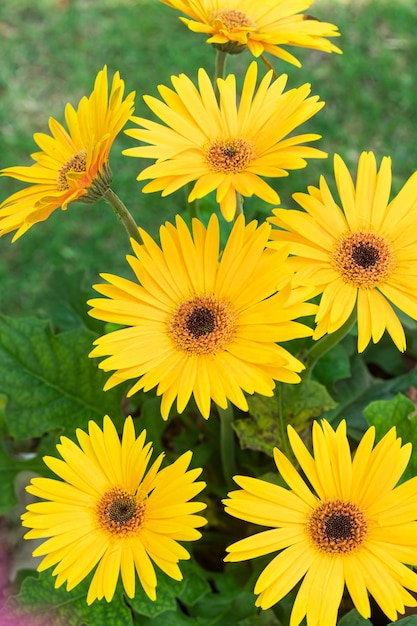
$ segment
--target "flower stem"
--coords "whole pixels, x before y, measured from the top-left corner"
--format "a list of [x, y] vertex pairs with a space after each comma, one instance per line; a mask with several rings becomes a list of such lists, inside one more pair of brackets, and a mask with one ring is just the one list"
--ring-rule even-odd
[[280, 434], [281, 443], [280, 447], [282, 451], [288, 459], [292, 459], [293, 457], [292, 451], [290, 447], [287, 432], [287, 425], [284, 418], [283, 407], [283, 400], [282, 395], [283, 391], [283, 387], [281, 383], [277, 383], [276, 391], [278, 419]]
[[217, 407], [220, 419], [220, 452], [223, 474], [226, 484], [229, 488], [233, 485], [232, 478], [236, 473], [235, 454], [235, 435], [232, 427], [233, 417], [233, 409], [229, 402], [228, 408], [224, 409], [218, 406]]
[[196, 199], [190, 202], [188, 199], [190, 193], [193, 186], [193, 181], [192, 181], [188, 183], [187, 184], [185, 189], [186, 191], [186, 198], [188, 211], [190, 219], [196, 218], [200, 219], [199, 203], [198, 199]]
[[236, 191], [236, 210], [234, 220], [235, 222], [239, 216], [239, 215], [243, 214], [243, 201], [242, 197], [240, 193]]
[[227, 53], [218, 49], [216, 52], [215, 72], [214, 83], [214, 87], [216, 95], [218, 95], [218, 91], [217, 78], [224, 78], [225, 76], [226, 67]]
[[339, 343], [349, 332], [357, 321], [356, 306], [346, 321], [338, 330], [333, 333], [326, 335], [316, 342], [308, 352], [305, 359], [306, 365], [307, 378], [310, 378], [313, 369], [319, 359], [332, 348]]
[[118, 218], [123, 224], [129, 236], [134, 239], [141, 244], [143, 243], [139, 233], [138, 227], [134, 220], [132, 216], [124, 204], [116, 194], [109, 188], [103, 196], [105, 200], [113, 209], [115, 213]]

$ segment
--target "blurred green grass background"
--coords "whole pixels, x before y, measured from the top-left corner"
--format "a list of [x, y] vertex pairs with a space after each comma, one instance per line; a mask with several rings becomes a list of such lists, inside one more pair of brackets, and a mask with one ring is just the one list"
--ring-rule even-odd
[[[180, 14], [155, 0], [36, 0], [3, 0], [0, 4], [0, 44], [2, 51], [0, 67], [0, 167], [31, 164], [30, 154], [37, 149], [32, 138], [33, 132], [46, 132], [49, 115], [62, 122], [65, 103], [70, 102], [76, 107], [81, 96], [90, 94], [97, 72], [107, 63], [110, 76], [119, 69], [128, 91], [137, 90], [136, 114], [148, 116], [149, 112], [142, 100], [142, 94], [157, 95], [157, 83], [170, 84], [170, 76], [184, 72], [195, 80], [198, 67], [204, 67], [212, 76], [214, 65], [214, 51], [200, 35], [191, 33], [178, 19]], [[288, 88], [311, 82], [313, 94], [318, 94], [327, 104], [300, 132], [318, 132], [324, 138], [316, 145], [331, 154], [338, 151], [353, 169], [362, 150], [374, 150], [379, 161], [384, 155], [392, 155], [394, 176], [393, 191], [397, 191], [417, 167], [417, 36], [417, 3], [412, 0], [317, 0], [309, 12], [317, 18], [337, 24], [343, 36], [334, 42], [342, 48], [343, 56], [299, 49], [291, 49], [304, 65], [300, 70], [269, 57], [278, 73], [289, 73]], [[129, 246], [125, 233], [108, 205], [101, 201], [94, 205], [73, 204], [66, 213], [58, 210], [46, 222], [36, 225], [18, 241], [11, 245], [12, 234], [0, 239], [0, 310], [7, 314], [47, 313], [52, 273], [77, 274], [84, 271], [87, 290], [101, 271], [128, 274], [125, 259]], [[184, 209], [185, 194], [181, 191], [162, 200], [159, 194], [142, 194], [136, 176], [148, 162], [121, 156], [121, 149], [135, 144], [122, 133], [112, 149], [110, 162], [114, 177], [112, 187], [129, 207], [139, 225], [156, 235], [160, 224]], [[291, 194], [317, 182], [319, 175], [332, 173], [332, 161], [310, 161], [307, 168], [272, 182], [285, 206], [292, 206]], [[227, 70], [242, 75], [251, 59], [248, 52], [229, 58]], [[0, 181], [0, 201], [21, 188], [19, 182], [3, 177]], [[248, 205], [254, 212], [262, 203], [253, 199]]]

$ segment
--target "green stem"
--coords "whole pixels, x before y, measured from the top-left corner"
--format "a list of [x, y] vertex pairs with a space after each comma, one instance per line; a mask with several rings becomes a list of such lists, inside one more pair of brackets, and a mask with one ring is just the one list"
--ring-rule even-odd
[[278, 421], [280, 433], [281, 444], [280, 449], [290, 461], [293, 457], [292, 451], [290, 447], [287, 432], [287, 425], [284, 418], [283, 409], [283, 404], [282, 397], [283, 387], [281, 383], [277, 383], [276, 392], [278, 415]]
[[200, 219], [199, 203], [198, 199], [193, 200], [192, 202], [188, 201], [188, 198], [191, 191], [194, 185], [194, 181], [188, 182], [185, 189], [186, 193], [186, 199], [188, 211], [190, 218], [191, 222], [193, 218], [197, 218]]
[[243, 214], [243, 201], [242, 197], [240, 193], [236, 191], [236, 210], [235, 214], [234, 221], [236, 221], [239, 215]]
[[218, 406], [218, 410], [220, 419], [220, 452], [223, 474], [226, 484], [230, 489], [233, 485], [232, 478], [236, 473], [235, 452], [235, 435], [232, 427], [233, 417], [233, 409], [230, 403], [225, 410]]
[[115, 213], [118, 218], [123, 224], [129, 236], [141, 244], [143, 243], [139, 233], [138, 227], [134, 220], [132, 216], [124, 204], [116, 194], [109, 188], [103, 196], [105, 200], [113, 209]]
[[218, 91], [217, 78], [224, 78], [225, 76], [226, 67], [227, 53], [218, 49], [216, 52], [215, 72], [214, 83], [214, 87], [216, 95], [218, 96]]
[[350, 331], [356, 322], [357, 319], [356, 306], [344, 324], [337, 330], [333, 333], [326, 335], [317, 341], [307, 353], [305, 361], [306, 361], [306, 366], [307, 378], [310, 378], [313, 369], [319, 359], [332, 348], [339, 343]]

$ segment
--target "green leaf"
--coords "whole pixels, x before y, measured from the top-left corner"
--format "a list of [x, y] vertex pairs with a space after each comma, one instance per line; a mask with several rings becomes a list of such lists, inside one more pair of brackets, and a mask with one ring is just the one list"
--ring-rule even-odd
[[211, 591], [211, 588], [204, 575], [204, 571], [192, 562], [186, 562], [180, 565], [184, 577], [183, 582], [179, 596], [178, 596], [185, 605], [192, 606]]
[[86, 302], [94, 293], [90, 286], [85, 289], [86, 271], [79, 271], [68, 273], [62, 268], [52, 270], [45, 278], [44, 287], [35, 302], [35, 309], [40, 316], [53, 320], [54, 327], [62, 330], [80, 326], [84, 326], [98, 333], [103, 332], [103, 322], [95, 319], [88, 315]]
[[33, 616], [49, 626], [85, 626], [102, 626], [107, 623], [113, 626], [133, 626], [131, 613], [124, 601], [120, 585], [112, 601], [108, 603], [104, 600], [95, 602], [88, 607], [86, 600], [90, 579], [82, 581], [76, 588], [68, 593], [63, 585], [58, 589], [54, 588], [54, 579], [49, 572], [44, 572], [35, 577], [25, 577], [19, 594], [9, 600], [10, 607], [19, 615]]
[[300, 433], [309, 426], [311, 420], [322, 415], [326, 411], [331, 409], [337, 405], [327, 391], [325, 387], [316, 381], [305, 380], [295, 385], [279, 385], [273, 398], [256, 395], [248, 397], [249, 416], [241, 419], [235, 420], [232, 425], [239, 438], [241, 447], [264, 452], [271, 456], [275, 445], [280, 447], [282, 443], [282, 436], [278, 417], [279, 405], [278, 393], [282, 393], [282, 410], [285, 423], [290, 424]]
[[108, 414], [113, 418], [120, 416], [121, 390], [116, 388], [103, 394], [102, 389], [107, 376], [97, 368], [96, 362], [88, 357], [95, 334], [83, 328], [79, 328], [55, 335], [47, 323], [33, 318], [13, 319], [0, 315], [0, 393], [7, 396], [6, 414], [9, 432], [15, 439], [25, 439], [39, 436], [53, 429], [83, 427], [92, 419], [101, 422], [104, 415]]
[[364, 626], [367, 624], [372, 624], [369, 620], [364, 618], [358, 613], [356, 609], [352, 609], [351, 611], [343, 616], [338, 623], [338, 626]]
[[7, 453], [2, 444], [0, 444], [0, 482], [1, 486], [0, 493], [0, 515], [3, 515], [12, 509], [17, 502], [17, 498], [15, 488], [15, 479], [17, 474], [26, 469], [25, 461], [12, 457]]
[[[149, 621], [149, 626], [191, 626], [196, 624], [196, 623], [200, 624], [200, 621], [196, 622], [197, 621], [192, 620], [184, 614], [178, 610], [176, 611], [169, 611], [157, 616]], [[139, 623], [142, 624], [142, 621]]]
[[417, 367], [407, 373], [388, 380], [373, 377], [369, 371], [360, 355], [356, 355], [351, 362], [352, 373], [350, 378], [346, 380], [341, 380], [336, 383], [334, 391], [332, 395], [338, 404], [336, 408], [322, 416], [333, 424], [337, 423], [340, 419], [345, 418], [348, 424], [349, 434], [359, 440], [369, 425], [364, 417], [364, 410], [370, 403], [376, 400], [391, 400], [398, 392], [403, 392], [412, 386], [417, 386]]
[[395, 622], [389, 624], [395, 624], [395, 626], [417, 626], [417, 615], [411, 615], [413, 616], [406, 617]]
[[349, 378], [351, 373], [349, 356], [343, 345], [338, 344], [321, 357], [314, 368], [314, 378], [324, 385], [330, 390], [338, 380]]
[[396, 427], [397, 434], [402, 440], [403, 444], [409, 442], [413, 443], [413, 449], [409, 463], [403, 475], [403, 479], [411, 478], [417, 474], [417, 441], [416, 422], [415, 415], [412, 417], [409, 416], [417, 410], [414, 403], [402, 394], [398, 394], [396, 397], [388, 401], [373, 401], [364, 411], [365, 417], [370, 426], [374, 425], [376, 432], [376, 439], [379, 440], [389, 431], [392, 426]]
[[129, 604], [136, 613], [151, 618], [156, 617], [167, 611], [175, 611], [177, 606], [175, 597], [180, 593], [181, 582], [172, 579], [162, 574], [158, 576], [156, 592], [156, 600], [152, 601], [145, 593], [142, 589], [138, 590], [134, 598], [127, 600]]

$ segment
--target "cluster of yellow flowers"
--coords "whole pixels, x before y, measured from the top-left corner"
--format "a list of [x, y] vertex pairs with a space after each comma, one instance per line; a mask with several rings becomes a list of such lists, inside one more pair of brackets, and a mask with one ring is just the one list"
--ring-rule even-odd
[[[333, 196], [325, 179], [293, 197], [303, 210], [274, 209], [266, 223], [244, 222], [242, 199], [254, 195], [275, 206], [281, 202], [277, 193], [264, 179], [287, 176], [290, 170], [306, 167], [306, 159], [328, 157], [323, 151], [305, 144], [321, 138], [314, 134], [294, 134], [295, 130], [324, 106], [306, 85], [286, 91], [286, 76], [269, 71], [258, 81], [259, 65], [253, 60], [246, 72], [239, 96], [233, 73], [212, 82], [204, 69], [199, 69], [197, 86], [185, 75], [171, 77], [172, 87], [159, 86], [160, 99], [145, 95], [145, 102], [160, 122], [133, 116], [134, 92], [124, 96], [124, 82], [116, 72], [109, 88], [106, 66], [98, 73], [92, 94], [64, 111], [68, 130], [50, 118], [50, 133], [33, 136], [41, 151], [33, 154], [33, 166], [4, 168], [0, 173], [31, 184], [0, 204], [0, 235], [13, 232], [15, 240], [54, 211], [76, 201], [93, 202], [102, 197], [119, 212], [131, 237], [133, 254], [127, 258], [136, 280], [103, 273], [105, 283], [94, 286], [101, 297], [90, 300], [92, 317], [124, 326], [97, 339], [89, 357], [104, 357], [99, 367], [112, 372], [105, 389], [133, 379], [128, 395], [155, 388], [166, 420], [174, 403], [181, 414], [192, 395], [204, 419], [210, 416], [212, 401], [225, 410], [229, 401], [244, 411], [248, 409], [245, 394], [273, 395], [275, 382], [298, 383], [305, 365], [280, 344], [292, 339], [311, 336], [315, 340], [358, 323], [358, 352], [387, 331], [400, 351], [406, 348], [405, 333], [393, 306], [417, 320], [417, 172], [391, 201], [391, 159], [384, 157], [379, 169], [373, 152], [361, 153], [355, 182], [340, 156], [334, 156], [334, 171], [339, 200]], [[367, 430], [352, 460], [344, 421], [335, 430], [325, 421], [313, 425], [313, 457], [292, 427], [287, 430], [294, 455], [312, 488], [278, 449], [274, 450], [277, 467], [289, 490], [252, 477], [234, 477], [241, 489], [230, 493], [224, 502], [229, 515], [272, 528], [229, 546], [227, 560], [238, 561], [280, 551], [256, 581], [257, 606], [266, 609], [277, 603], [303, 578], [292, 612], [291, 626], [297, 626], [306, 615], [309, 625], [334, 626], [345, 584], [359, 613], [370, 617], [368, 590], [391, 620], [417, 602], [406, 589], [417, 592], [417, 576], [406, 564], [417, 565], [417, 477], [395, 487], [407, 464], [411, 445], [402, 445], [393, 428], [374, 448], [374, 428]], [[152, 562], [169, 576], [180, 581], [179, 560], [191, 557], [179, 542], [197, 540], [206, 519], [197, 514], [207, 505], [191, 501], [206, 485], [196, 480], [202, 470], [189, 468], [191, 451], [161, 470], [162, 454], [148, 467], [152, 450], [144, 431], [136, 438], [133, 420], [127, 417], [121, 441], [111, 419], [105, 416], [103, 428], [90, 421], [88, 433], [77, 429], [78, 445], [63, 436], [57, 450], [63, 459], [45, 457], [45, 463], [60, 479], [34, 478], [27, 491], [44, 500], [30, 505], [22, 519], [29, 538], [46, 539], [33, 553], [44, 556], [39, 570], [55, 566], [56, 587], [65, 583], [70, 591], [96, 567], [86, 602], [113, 597], [119, 573], [128, 597], [135, 595], [135, 571], [146, 594], [155, 600], [157, 580]], [[299, 62], [283, 45], [341, 52], [328, 38], [339, 34], [336, 27], [303, 14], [313, 0], [160, 0], [188, 16], [181, 18], [190, 30], [208, 35], [220, 58], [248, 49], [257, 59], [267, 53], [299, 66]], [[167, 195], [193, 182], [187, 201], [191, 203], [215, 191], [222, 218], [234, 222], [226, 244], [220, 249], [219, 218], [214, 213], [206, 226], [195, 217], [190, 228], [180, 216], [160, 227], [160, 245], [135, 223], [111, 190], [110, 147], [128, 121], [137, 125], [125, 133], [143, 144], [126, 150], [125, 155], [156, 160], [139, 173], [138, 180], [150, 180], [142, 190]], [[315, 315], [315, 329], [297, 319]]]

